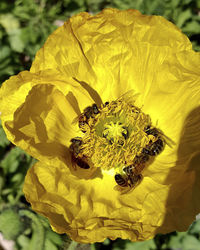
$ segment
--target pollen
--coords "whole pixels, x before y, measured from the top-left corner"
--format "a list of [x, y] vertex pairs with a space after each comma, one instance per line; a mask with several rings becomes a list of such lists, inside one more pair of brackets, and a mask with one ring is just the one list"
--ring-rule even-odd
[[109, 143], [120, 142], [120, 140], [123, 144], [123, 139], [126, 139], [128, 135], [128, 131], [124, 125], [120, 122], [119, 121], [115, 122], [111, 121], [112, 122], [107, 123], [104, 125], [103, 136], [109, 140], [111, 142]]
[[87, 116], [85, 116], [83, 112], [79, 121], [79, 128], [83, 133], [83, 137], [77, 139], [79, 143], [79, 148], [77, 158], [82, 159], [91, 166], [97, 168], [101, 168], [104, 170], [109, 170], [114, 169], [122, 172], [123, 166], [129, 166], [146, 153], [156, 155], [157, 146], [154, 150], [151, 148], [158, 139], [157, 133], [157, 129], [152, 128], [151, 120], [149, 115], [142, 112], [141, 109], [135, 106], [133, 101], [130, 101], [123, 98], [113, 101], [107, 102], [99, 107], [95, 104], [85, 109], [85, 113], [87, 110]]

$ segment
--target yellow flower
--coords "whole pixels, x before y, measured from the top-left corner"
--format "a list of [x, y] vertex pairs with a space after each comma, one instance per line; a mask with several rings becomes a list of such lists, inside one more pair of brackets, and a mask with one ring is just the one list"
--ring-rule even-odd
[[47, 217], [53, 229], [59, 233], [66, 233], [74, 240], [80, 242], [100, 242], [108, 238], [113, 239], [120, 238], [134, 241], [150, 239], [157, 233], [165, 233], [176, 230], [185, 231], [200, 210], [200, 173], [199, 169], [200, 155], [200, 131], [199, 127], [200, 95], [200, 55], [192, 50], [191, 42], [173, 24], [158, 16], [145, 16], [134, 10], [121, 11], [114, 9], [107, 9], [94, 16], [83, 12], [71, 18], [50, 36], [44, 46], [37, 54], [30, 71], [24, 71], [5, 82], [0, 90], [0, 107], [2, 123], [9, 140], [39, 160], [28, 172], [25, 180], [24, 191], [26, 198], [31, 204], [33, 209]]

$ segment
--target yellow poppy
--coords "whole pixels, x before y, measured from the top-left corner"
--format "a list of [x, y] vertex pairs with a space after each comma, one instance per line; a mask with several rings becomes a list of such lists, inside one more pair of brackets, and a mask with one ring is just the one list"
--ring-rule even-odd
[[53, 33], [37, 54], [30, 71], [25, 71], [12, 77], [3, 84], [0, 91], [0, 107], [2, 123], [9, 140], [39, 160], [28, 172], [25, 180], [24, 191], [26, 198], [31, 204], [33, 209], [47, 217], [53, 229], [59, 233], [67, 233], [73, 240], [84, 243], [100, 242], [108, 238], [113, 239], [120, 238], [135, 241], [150, 239], [157, 233], [166, 233], [176, 230], [185, 231], [200, 211], [200, 174], [199, 170], [200, 154], [199, 106], [200, 102], [200, 55], [192, 50], [191, 44], [187, 37], [171, 23], [159, 16], [145, 16], [134, 10], [121, 11], [114, 9], [106, 9], [94, 16], [88, 13], [81, 13], [71, 18]]

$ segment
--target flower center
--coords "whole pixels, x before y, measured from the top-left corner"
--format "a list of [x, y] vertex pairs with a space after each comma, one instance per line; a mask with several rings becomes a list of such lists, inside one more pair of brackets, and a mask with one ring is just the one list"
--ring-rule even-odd
[[122, 142], [123, 144], [123, 140], [127, 138], [128, 134], [128, 131], [124, 124], [118, 121], [116, 122], [111, 121], [111, 122], [105, 124], [104, 127], [103, 132], [103, 136], [108, 139], [111, 143], [118, 143]]
[[[106, 170], [114, 169], [116, 174], [115, 179], [117, 183], [122, 186], [131, 186], [134, 181], [141, 179], [141, 172], [149, 158], [158, 154], [163, 150], [164, 144], [164, 140], [161, 132], [156, 128], [152, 126], [150, 116], [144, 113], [130, 102], [122, 98], [115, 101], [107, 102], [99, 108], [95, 103], [91, 107], [87, 107], [79, 117], [78, 125], [80, 129], [83, 133], [83, 137], [77, 137], [72, 139], [70, 148], [72, 155], [72, 159], [80, 168], [88, 168], [92, 167], [99, 168]], [[132, 177], [134, 174], [134, 180]]]
[[71, 150], [75, 155], [76, 158], [83, 158], [88, 162], [92, 163], [93, 167], [100, 167], [104, 169], [108, 169], [120, 167], [133, 163], [135, 158], [145, 151], [151, 153], [151, 147], [158, 139], [159, 132], [156, 128], [152, 128], [150, 117], [142, 112], [139, 108], [123, 100], [113, 101], [114, 102], [104, 104], [101, 108], [97, 108], [96, 104], [86, 108], [79, 118], [79, 126], [82, 132], [84, 133], [82, 138], [74, 138], [73, 140], [77, 144], [72, 143]]

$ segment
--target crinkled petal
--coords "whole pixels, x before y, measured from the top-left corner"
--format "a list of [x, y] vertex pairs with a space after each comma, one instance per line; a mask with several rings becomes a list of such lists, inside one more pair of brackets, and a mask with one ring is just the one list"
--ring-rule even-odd
[[[73, 77], [85, 82], [97, 90], [104, 102], [108, 100], [117, 98], [131, 88], [142, 93], [151, 82], [151, 80], [156, 72], [157, 66], [161, 64], [165, 57], [170, 53], [191, 49], [191, 44], [186, 36], [182, 34], [177, 27], [163, 18], [158, 16], [146, 16], [141, 14], [135, 10], [121, 11], [114, 9], [106, 9], [95, 16], [92, 16], [88, 13], [81, 13], [73, 17], [50, 36], [42, 49], [37, 54], [31, 69], [31, 73], [50, 68], [56, 68], [62, 65], [68, 72]], [[147, 78], [151, 75], [151, 79]]]
[[[79, 242], [86, 243], [99, 242], [103, 241], [107, 238], [114, 239], [118, 238], [129, 239], [133, 241], [150, 239], [157, 233], [165, 233], [176, 230], [185, 231], [199, 210], [200, 203], [199, 199], [195, 199], [195, 194], [200, 187], [199, 181], [196, 177], [195, 171], [196, 166], [192, 164], [193, 168], [182, 176], [182, 178], [172, 185], [163, 185], [159, 184], [148, 177], [145, 177], [140, 185], [132, 192], [122, 195], [112, 187], [115, 187], [114, 178], [110, 175], [96, 175], [91, 179], [80, 179], [71, 174], [67, 168], [63, 169], [39, 163], [30, 169], [26, 177], [24, 188], [24, 192], [27, 200], [31, 203], [33, 209], [47, 217], [49, 219], [53, 229], [59, 233], [67, 233], [73, 239]], [[196, 164], [199, 159], [199, 155]]]
[[200, 54], [193, 51], [185, 51], [170, 56], [166, 59], [159, 71], [154, 83], [146, 96], [145, 96], [143, 101], [137, 101], [143, 103], [143, 111], [151, 116], [154, 126], [158, 126], [167, 137], [166, 140], [168, 144], [165, 149], [156, 159], [154, 163], [150, 165], [146, 174], [159, 182], [168, 181], [170, 180], [166, 177], [169, 173], [171, 178], [170, 182], [177, 181], [177, 174], [180, 176], [183, 172], [187, 171], [191, 157], [200, 151], [200, 130], [197, 125], [200, 121], [199, 115], [200, 109], [200, 103], [199, 99], [200, 95]]
[[77, 136], [78, 132], [77, 119], [81, 112], [80, 110], [87, 105], [93, 103], [93, 100], [86, 89], [84, 89], [75, 79], [65, 79], [60, 72], [53, 70], [49, 70], [33, 74], [25, 71], [16, 76], [12, 77], [3, 84], [0, 91], [0, 107], [2, 124], [9, 140], [13, 143], [19, 146], [38, 159], [53, 159], [56, 157], [61, 157], [62, 161], [66, 162], [66, 150], [69, 145], [71, 138]]
[[66, 163], [66, 152], [71, 136], [76, 135], [76, 132], [69, 122], [70, 120], [67, 116], [73, 115], [73, 110], [64, 95], [52, 85], [45, 84], [45, 85], [37, 84], [29, 92], [24, 102], [15, 112], [13, 121], [5, 121], [4, 126], [9, 138], [14, 143], [19, 146], [38, 159], [53, 160], [59, 158]]

